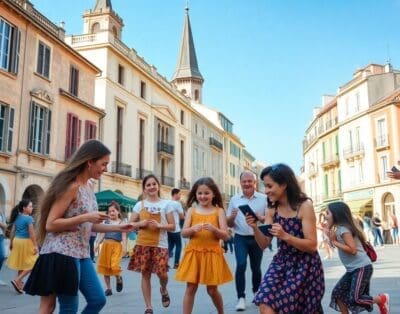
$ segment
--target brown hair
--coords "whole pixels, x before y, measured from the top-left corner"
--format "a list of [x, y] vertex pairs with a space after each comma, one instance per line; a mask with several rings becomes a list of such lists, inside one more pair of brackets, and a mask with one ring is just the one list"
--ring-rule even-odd
[[[159, 188], [158, 193], [158, 197], [160, 197], [160, 192], [161, 186], [158, 178], [153, 174], [150, 174], [148, 175], [143, 178], [142, 185], [142, 190], [144, 191], [146, 183], [149, 179], [153, 178], [157, 183]], [[143, 199], [146, 198], [145, 196]]]
[[214, 196], [212, 200], [212, 205], [220, 208], [224, 208], [221, 194], [217, 186], [214, 181], [211, 177], [205, 177], [198, 179], [194, 184], [188, 196], [187, 205], [188, 209], [195, 202], [197, 203], [196, 193], [199, 186], [201, 185], [205, 185], [212, 190]]
[[43, 243], [46, 233], [46, 223], [51, 208], [53, 204], [65, 191], [68, 186], [76, 180], [77, 176], [81, 174], [86, 169], [88, 161], [96, 161], [111, 153], [107, 147], [98, 140], [89, 140], [82, 145], [74, 154], [63, 170], [56, 175], [45, 194], [39, 210], [37, 214], [37, 241], [39, 245]]
[[107, 212], [108, 214], [108, 210], [110, 207], [114, 207], [118, 212], [118, 218], [122, 219], [120, 218], [122, 218], [121, 213], [121, 208], [118, 202], [114, 200], [113, 201], [112, 200], [108, 206]]

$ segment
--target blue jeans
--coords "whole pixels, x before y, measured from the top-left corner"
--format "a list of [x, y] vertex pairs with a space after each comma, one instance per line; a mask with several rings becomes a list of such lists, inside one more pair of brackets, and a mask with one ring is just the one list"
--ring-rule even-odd
[[[76, 260], [79, 277], [79, 289], [84, 296], [87, 302], [87, 304], [82, 313], [91, 314], [100, 313], [106, 302], [106, 298], [91, 259], [89, 258]], [[78, 312], [79, 296], [61, 295], [57, 295], [60, 309], [59, 314], [74, 314]]]
[[0, 235], [0, 271], [2, 268], [3, 263], [6, 258], [5, 254], [4, 241], [4, 236], [2, 235]]
[[236, 264], [235, 279], [236, 289], [238, 298], [245, 298], [245, 275], [247, 264], [247, 256], [249, 256], [250, 261], [250, 265], [252, 273], [252, 290], [254, 294], [258, 290], [261, 280], [262, 275], [261, 272], [261, 263], [263, 252], [255, 240], [254, 236], [243, 236], [235, 233], [234, 240], [234, 247], [236, 259]]
[[168, 232], [168, 246], [169, 256], [170, 258], [173, 257], [173, 250], [175, 246], [175, 256], [174, 263], [175, 265], [179, 264], [182, 247], [182, 245], [181, 232]]
[[380, 228], [372, 228], [372, 232], [374, 237], [374, 246], [377, 246], [379, 241], [379, 243], [382, 247], [384, 244], [383, 238], [382, 235]]

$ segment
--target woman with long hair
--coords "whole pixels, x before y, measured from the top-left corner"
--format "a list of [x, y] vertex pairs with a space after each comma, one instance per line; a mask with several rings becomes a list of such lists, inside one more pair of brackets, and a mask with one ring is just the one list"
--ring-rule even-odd
[[7, 263], [8, 267], [18, 271], [17, 277], [11, 281], [12, 284], [17, 293], [22, 294], [23, 292], [23, 278], [31, 272], [37, 258], [38, 251], [34, 229], [33, 223], [33, 219], [31, 216], [33, 207], [31, 201], [27, 199], [23, 199], [12, 209], [9, 222], [12, 226], [10, 237], [10, 254]]
[[89, 241], [91, 232], [128, 231], [132, 229], [131, 224], [110, 225], [100, 224], [110, 217], [106, 214], [98, 212], [98, 207], [91, 182], [92, 179], [98, 180], [107, 169], [110, 157], [110, 150], [98, 140], [88, 140], [74, 154], [64, 170], [57, 174], [51, 183], [45, 195], [38, 214], [38, 242], [41, 246], [40, 255], [24, 288], [28, 294], [41, 296], [39, 314], [45, 314], [54, 312], [56, 297], [59, 301], [60, 313], [78, 313], [78, 289], [84, 295], [87, 304], [82, 313], [98, 313], [107, 302], [101, 285], [90, 257], [89, 248]]
[[307, 196], [301, 190], [293, 170], [285, 164], [278, 164], [264, 168], [259, 176], [264, 183], [268, 206], [268, 210], [266, 214], [265, 223], [272, 225], [268, 232], [265, 236], [257, 226], [255, 219], [246, 214], [247, 223], [253, 228], [256, 241], [263, 250], [269, 246], [273, 236], [278, 239], [278, 251], [274, 256], [255, 296], [254, 302], [259, 306], [260, 314], [285, 313], [323, 313], [321, 302], [323, 297], [325, 288], [323, 268], [317, 249], [316, 218], [312, 203]]

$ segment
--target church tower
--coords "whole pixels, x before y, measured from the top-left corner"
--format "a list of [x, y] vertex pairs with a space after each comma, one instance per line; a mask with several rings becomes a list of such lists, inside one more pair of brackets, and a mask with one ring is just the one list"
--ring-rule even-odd
[[111, 32], [114, 36], [116, 38], [120, 40], [121, 39], [122, 29], [124, 25], [122, 19], [113, 11], [112, 7], [111, 0], [96, 0], [95, 6], [93, 10], [89, 10], [84, 13], [84, 25], [83, 34], [92, 34], [107, 31]]
[[178, 90], [197, 103], [202, 103], [202, 87], [204, 80], [198, 67], [197, 59], [191, 29], [188, 6], [186, 6], [185, 11], [186, 11], [185, 15], [183, 32], [176, 69], [171, 82], [174, 83]]

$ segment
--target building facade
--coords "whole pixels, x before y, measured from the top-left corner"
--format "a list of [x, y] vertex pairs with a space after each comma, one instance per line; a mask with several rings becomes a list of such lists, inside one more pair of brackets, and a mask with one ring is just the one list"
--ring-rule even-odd
[[8, 215], [12, 207], [23, 198], [32, 199], [35, 210], [38, 202], [55, 174], [63, 168], [66, 161], [85, 139], [97, 138], [99, 124], [105, 112], [94, 106], [94, 81], [100, 70], [70, 47], [64, 43], [64, 29], [52, 23], [28, 1], [5, 0], [0, 2], [0, 58], [1, 62], [0, 69], [0, 206]]

